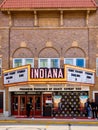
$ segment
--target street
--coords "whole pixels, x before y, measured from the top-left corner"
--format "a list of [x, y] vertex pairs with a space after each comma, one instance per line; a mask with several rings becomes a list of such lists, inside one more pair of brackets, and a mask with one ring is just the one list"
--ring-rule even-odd
[[93, 130], [98, 130], [98, 126], [92, 125], [87, 126], [89, 125], [72, 125], [68, 124], [70, 125], [0, 125], [0, 130], [88, 130], [86, 129]]

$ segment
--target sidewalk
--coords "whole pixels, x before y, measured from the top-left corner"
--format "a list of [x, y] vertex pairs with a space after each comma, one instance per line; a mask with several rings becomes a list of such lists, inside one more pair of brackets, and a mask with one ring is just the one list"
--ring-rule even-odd
[[62, 118], [24, 118], [20, 117], [20, 118], [12, 116], [8, 117], [2, 116], [0, 116], [0, 124], [32, 124], [47, 125], [45, 124], [50, 125], [57, 125], [55, 124], [59, 125], [70, 124], [77, 125], [75, 124], [84, 125], [98, 125], [98, 119], [86, 119], [72, 118], [69, 119], [65, 118], [60, 119]]

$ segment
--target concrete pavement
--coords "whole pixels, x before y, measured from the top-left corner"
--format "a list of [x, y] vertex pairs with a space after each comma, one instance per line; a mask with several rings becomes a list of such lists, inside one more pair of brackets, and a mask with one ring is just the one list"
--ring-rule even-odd
[[70, 127], [67, 125], [2, 125], [1, 127], [0, 125], [0, 130], [23, 130], [21, 129], [26, 130], [85, 130], [89, 129], [90, 130], [98, 130], [98, 126], [92, 125], [94, 126], [89, 125], [91, 126], [83, 125], [71, 125]]
[[66, 119], [52, 118], [48, 119], [50, 118], [24, 118], [20, 117], [22, 118], [17, 118], [13, 116], [8, 117], [2, 116], [0, 116], [0, 124], [34, 124], [47, 125], [45, 124], [50, 125], [57, 125], [55, 124], [59, 125], [74, 124], [82, 125], [80, 124], [85, 125], [98, 125], [98, 120], [96, 119], [83, 119], [73, 118], [69, 119], [65, 118]]
[[46, 130], [46, 128], [41, 128], [41, 126], [37, 127], [38, 126], [34, 127], [36, 126], [19, 126], [15, 125], [17, 126], [4, 126], [0, 127], [0, 130], [22, 130], [20, 129], [27, 130]]

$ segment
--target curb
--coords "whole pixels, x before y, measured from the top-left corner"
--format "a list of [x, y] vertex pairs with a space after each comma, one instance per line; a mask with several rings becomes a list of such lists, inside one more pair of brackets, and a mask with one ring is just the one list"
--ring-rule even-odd
[[20, 119], [22, 120], [18, 119], [12, 119], [14, 120], [10, 119], [11, 120], [7, 119], [3, 119], [5, 120], [0, 120], [0, 124], [26, 124], [39, 125], [37, 124], [42, 125], [98, 125], [98, 121], [96, 120], [91, 121], [93, 120], [76, 120], [78, 119], [69, 120], [65, 119], [67, 120], [62, 119], [64, 120], [54, 119], [49, 120], [45, 119], [44, 120], [40, 119], [27, 119], [29, 120]]

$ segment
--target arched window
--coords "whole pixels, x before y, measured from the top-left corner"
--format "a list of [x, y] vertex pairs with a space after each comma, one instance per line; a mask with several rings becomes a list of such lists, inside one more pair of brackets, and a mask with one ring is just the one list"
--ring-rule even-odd
[[49, 68], [59, 68], [60, 66], [60, 62], [59, 53], [57, 52], [58, 51], [53, 48], [47, 48], [49, 47], [45, 48], [44, 49], [40, 51], [39, 56], [39, 63], [38, 64], [39, 68], [46, 68], [44, 67]]
[[86, 58], [84, 51], [80, 48], [76, 47], [72, 47], [70, 48], [66, 51], [64, 60], [64, 64], [70, 64], [76, 66], [82, 67], [86, 67], [86, 60], [85, 56]]
[[64, 60], [64, 64], [68, 64], [77, 66], [81, 67], [85, 67], [85, 58], [65, 58]]
[[29, 64], [32, 66], [30, 67], [34, 67], [34, 59], [32, 58], [14, 58], [13, 61], [13, 67], [17, 67]]
[[60, 66], [60, 62], [59, 58], [40, 58], [39, 61], [39, 68], [46, 68], [44, 67], [51, 68], [59, 68]]
[[32, 52], [27, 48], [20, 48], [16, 50], [13, 55], [13, 67], [16, 67], [25, 65], [30, 64], [32, 68], [33, 66], [34, 68], [34, 58], [32, 58], [33, 56]]

